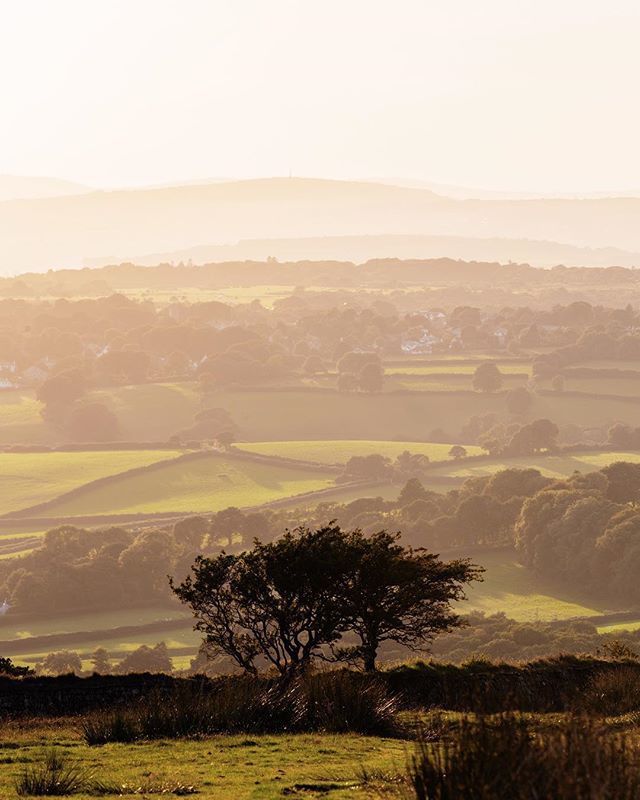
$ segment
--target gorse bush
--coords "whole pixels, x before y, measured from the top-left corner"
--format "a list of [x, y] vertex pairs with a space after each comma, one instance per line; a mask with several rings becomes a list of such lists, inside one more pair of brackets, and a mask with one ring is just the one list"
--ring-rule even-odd
[[640, 710], [640, 671], [632, 666], [630, 666], [599, 673], [592, 677], [581, 696], [577, 700], [577, 706], [586, 713], [615, 716]]
[[533, 731], [524, 718], [507, 713], [496, 718], [488, 716], [463, 717], [457, 726], [442, 741], [434, 743], [423, 737], [409, 767], [409, 783], [417, 800], [634, 800], [640, 796], [640, 766], [637, 756], [624, 736], [608, 731], [589, 718], [572, 717], [549, 730]]
[[375, 735], [395, 735], [401, 732], [396, 721], [397, 701], [387, 693], [380, 683], [347, 673], [337, 672], [301, 677], [287, 683], [248, 678], [227, 680], [205, 691], [189, 686], [149, 696], [132, 706], [90, 715], [82, 722], [81, 729], [86, 742], [93, 745], [111, 742], [129, 742], [146, 739], [193, 737], [219, 733], [272, 733], [312, 731], [353, 732]]

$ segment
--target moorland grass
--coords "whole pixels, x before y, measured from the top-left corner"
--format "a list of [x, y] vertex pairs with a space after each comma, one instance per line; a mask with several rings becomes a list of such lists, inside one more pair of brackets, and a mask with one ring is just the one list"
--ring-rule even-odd
[[[0, 732], [0, 797], [9, 799], [17, 796], [15, 786], [24, 771], [25, 762], [35, 766], [41, 765], [48, 750], [55, 746], [77, 766], [89, 770], [95, 779], [126, 787], [121, 796], [132, 799], [140, 796], [139, 787], [180, 784], [194, 787], [202, 800], [279, 800], [286, 796], [316, 797], [329, 796], [334, 800], [364, 800], [371, 797], [370, 788], [363, 783], [362, 772], [377, 770], [393, 772], [403, 768], [407, 755], [407, 743], [403, 740], [347, 734], [220, 735], [211, 738], [166, 740], [128, 744], [111, 744], [95, 748], [84, 743], [75, 722], [55, 720], [31, 720], [5, 724]], [[81, 800], [97, 797], [96, 793], [82, 792], [72, 797]], [[331, 786], [330, 795], [324, 791]]]
[[554, 727], [541, 729], [532, 721], [515, 714], [504, 714], [496, 718], [484, 715], [463, 717], [437, 743], [424, 736], [409, 766], [409, 785], [416, 800], [590, 800], [634, 800], [640, 795], [640, 764], [636, 754], [637, 741], [627, 734], [613, 731], [589, 717], [571, 717], [558, 721]]

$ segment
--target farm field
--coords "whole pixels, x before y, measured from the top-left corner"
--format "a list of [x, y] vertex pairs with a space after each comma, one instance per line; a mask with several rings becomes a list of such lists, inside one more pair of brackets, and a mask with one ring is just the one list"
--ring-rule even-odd
[[[564, 391], [579, 392], [591, 394], [619, 396], [640, 397], [640, 380], [637, 378], [621, 378], [599, 377], [595, 376], [589, 377], [580, 377], [569, 375], [564, 378]], [[550, 381], [540, 383], [542, 388], [552, 388]]]
[[158, 621], [184, 617], [190, 619], [189, 614], [176, 604], [173, 608], [167, 607], [156, 607], [125, 609], [110, 611], [93, 611], [81, 613], [53, 616], [44, 620], [40, 618], [21, 618], [10, 615], [0, 618], [0, 640], [24, 639], [29, 637], [69, 633], [147, 624]]
[[[445, 364], [431, 363], [427, 364], [423, 363], [416, 364], [409, 363], [400, 365], [396, 364], [385, 365], [385, 375], [422, 375], [426, 376], [446, 374], [472, 376], [478, 366], [478, 362], [473, 363]], [[525, 363], [502, 362], [491, 359], [491, 363], [495, 364], [503, 375], [522, 375], [527, 376], [531, 375], [531, 364]]]
[[[270, 455], [296, 459], [313, 461], [326, 464], [345, 463], [351, 456], [364, 456], [372, 454], [379, 454], [394, 459], [401, 453], [407, 450], [414, 454], [424, 454], [432, 461], [446, 461], [452, 444], [430, 442], [346, 440], [316, 441], [300, 441], [244, 442], [234, 445], [239, 449], [263, 455]], [[483, 451], [478, 446], [467, 446], [468, 455], [480, 455]]]
[[626, 461], [634, 463], [640, 463], [640, 451], [604, 451], [593, 451], [570, 453], [563, 453], [556, 455], [539, 455], [520, 458], [499, 458], [467, 464], [460, 463], [434, 467], [428, 474], [462, 478], [484, 475], [488, 475], [503, 469], [514, 468], [534, 468], [546, 475], [553, 477], [566, 477], [575, 471], [586, 472], [597, 470], [617, 461]]
[[108, 484], [89, 488], [84, 492], [71, 498], [61, 498], [46, 508], [47, 517], [69, 517], [99, 514], [116, 514], [217, 511], [232, 506], [243, 507], [256, 505], [302, 493], [333, 486], [333, 474], [324, 471], [275, 466], [211, 453], [195, 460], [160, 466], [145, 473], [114, 480]]
[[176, 457], [182, 452], [177, 450], [122, 450], [21, 453], [0, 453], [0, 515], [46, 501], [90, 481], [120, 472]]
[[[307, 440], [311, 427], [317, 440], [347, 439], [417, 441], [424, 440], [434, 428], [441, 427], [456, 434], [470, 417], [490, 412], [505, 413], [505, 393], [485, 394], [474, 392], [387, 392], [377, 395], [291, 389], [267, 391], [231, 390], [213, 392], [207, 396], [207, 406], [229, 408], [247, 441]], [[601, 425], [603, 419], [618, 420], [636, 426], [640, 417], [639, 401], [570, 396], [559, 394], [536, 396], [529, 416], [550, 418], [559, 425], [571, 423], [586, 425]]]
[[[388, 392], [401, 391], [428, 392], [473, 392], [472, 375], [457, 374], [453, 373], [449, 374], [445, 373], [440, 375], [434, 373], [430, 375], [410, 374], [395, 374], [386, 377], [383, 391]], [[510, 374], [503, 377], [502, 392], [518, 387], [526, 385], [529, 377], [525, 374]]]
[[[486, 568], [483, 582], [471, 585], [467, 591], [468, 601], [461, 602], [458, 609], [460, 613], [467, 613], [472, 610], [489, 614], [503, 612], [509, 617], [519, 621], [548, 621], [602, 614], [604, 610], [585, 604], [578, 597], [565, 595], [555, 587], [550, 586], [519, 563], [513, 551], [512, 550], [480, 551], [468, 554], [471, 560]], [[447, 553], [442, 553], [443, 557], [447, 557]]]
[[[0, 773], [0, 796], [7, 799], [16, 797], [14, 785], [26, 764], [39, 763], [48, 749], [54, 746], [98, 779], [138, 787], [147, 779], [160, 784], [164, 781], [194, 786], [201, 800], [275, 800], [287, 795], [313, 798], [329, 796], [334, 800], [363, 800], [371, 797], [371, 787], [363, 784], [363, 773], [395, 773], [404, 771], [411, 743], [400, 739], [387, 739], [354, 735], [319, 734], [252, 736], [218, 736], [195, 740], [173, 740], [168, 747], [166, 742], [142, 742], [135, 745], [113, 744], [91, 748], [83, 742], [77, 723], [58, 721], [54, 723], [6, 724], [0, 734], [0, 749], [10, 756], [19, 748], [19, 757], [7, 757]], [[86, 800], [95, 795], [75, 794], [77, 800]], [[132, 798], [143, 796], [137, 792], [120, 796]]]

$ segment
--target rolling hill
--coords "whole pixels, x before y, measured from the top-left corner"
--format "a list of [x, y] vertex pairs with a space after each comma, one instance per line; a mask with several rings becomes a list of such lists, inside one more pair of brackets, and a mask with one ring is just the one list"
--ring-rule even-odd
[[463, 200], [440, 196], [428, 190], [371, 183], [297, 178], [276, 178], [160, 188], [94, 192], [73, 196], [0, 202], [0, 275], [60, 267], [78, 267], [90, 259], [131, 260], [140, 254], [173, 251], [203, 243], [220, 244], [246, 239], [369, 235], [373, 234], [516, 238], [552, 241], [583, 247], [613, 247], [634, 251], [640, 250], [640, 233], [636, 224], [640, 211], [640, 198], [552, 199], [491, 199]]

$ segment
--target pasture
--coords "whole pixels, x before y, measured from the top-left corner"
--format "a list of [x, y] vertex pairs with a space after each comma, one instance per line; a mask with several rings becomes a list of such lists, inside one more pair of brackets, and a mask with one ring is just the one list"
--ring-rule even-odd
[[541, 454], [533, 456], [510, 458], [497, 458], [468, 463], [461, 462], [435, 467], [428, 474], [435, 476], [439, 475], [455, 478], [466, 478], [492, 474], [500, 470], [511, 468], [534, 468], [546, 475], [559, 478], [566, 477], [576, 471], [587, 472], [598, 470], [617, 461], [640, 463], [640, 451], [613, 451], [593, 450], [593, 451], [552, 454]]
[[[451, 363], [447, 362], [441, 363], [431, 361], [427, 363], [423, 362], [415, 363], [410, 362], [399, 364], [395, 362], [389, 365], [385, 364], [385, 375], [421, 375], [425, 376], [460, 375], [471, 377], [482, 361]], [[531, 376], [531, 364], [516, 362], [503, 362], [490, 359], [491, 363], [495, 364], [503, 375]]]
[[[486, 569], [483, 582], [471, 584], [466, 593], [468, 600], [460, 603], [457, 609], [459, 613], [467, 613], [471, 611], [481, 611], [487, 614], [503, 612], [509, 617], [519, 621], [548, 621], [593, 616], [603, 613], [602, 609], [595, 608], [581, 598], [563, 592], [561, 588], [547, 583], [518, 562], [514, 551], [507, 549], [489, 550], [466, 553], [472, 560]], [[454, 557], [446, 554], [442, 552], [443, 558]]]
[[[452, 444], [429, 442], [400, 441], [337, 440], [325, 441], [306, 440], [302, 441], [244, 442], [235, 445], [238, 449], [263, 455], [275, 456], [327, 464], [343, 464], [351, 457], [378, 454], [394, 459], [404, 451], [428, 456], [431, 461], [446, 461]], [[467, 446], [468, 455], [482, 454], [481, 448], [474, 446]]]
[[333, 474], [320, 470], [303, 470], [293, 467], [282, 467], [208, 452], [196, 460], [166, 464], [138, 475], [117, 477], [107, 484], [91, 487], [70, 498], [59, 498], [45, 510], [48, 517], [74, 517], [86, 515], [139, 514], [174, 512], [194, 512], [217, 511], [233, 506], [242, 507], [257, 505], [299, 494], [333, 486]]
[[87, 482], [113, 474], [173, 458], [181, 454], [179, 450], [107, 450], [101, 451], [46, 452], [28, 453], [0, 453], [0, 514], [5, 514], [52, 499]]

